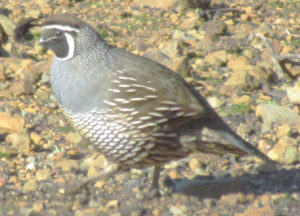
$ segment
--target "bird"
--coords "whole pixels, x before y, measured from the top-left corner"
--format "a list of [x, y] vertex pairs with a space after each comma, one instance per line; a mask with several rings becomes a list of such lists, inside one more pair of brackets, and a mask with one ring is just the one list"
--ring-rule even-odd
[[159, 188], [159, 175], [163, 165], [171, 161], [181, 159], [195, 152], [209, 153], [221, 155], [228, 154], [243, 156], [248, 154], [253, 155], [265, 161], [272, 161], [267, 156], [251, 144], [240, 137], [228, 126], [200, 93], [182, 77], [173, 71], [159, 63], [142, 56], [136, 55], [111, 45], [90, 25], [73, 14], [56, 14], [44, 19], [40, 26], [41, 30], [39, 44], [53, 51], [55, 55], [51, 68], [51, 80], [52, 90], [60, 105], [81, 135], [87, 138], [96, 150], [104, 155], [110, 163], [104, 170], [94, 177], [86, 179], [78, 184], [78, 188], [102, 178], [107, 178], [119, 171], [134, 168], [154, 167], [152, 188]]

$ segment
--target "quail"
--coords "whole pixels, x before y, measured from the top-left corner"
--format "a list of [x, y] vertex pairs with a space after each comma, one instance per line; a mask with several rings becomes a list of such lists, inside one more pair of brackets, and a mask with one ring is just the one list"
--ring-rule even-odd
[[52, 50], [55, 54], [51, 70], [51, 83], [53, 91], [59, 103], [80, 133], [91, 141], [96, 150], [104, 154], [111, 163], [104, 171], [94, 178], [88, 179], [84, 182], [90, 182], [100, 178], [107, 177], [120, 170], [135, 168], [155, 167], [152, 183], [153, 187], [158, 188], [159, 173], [161, 165], [171, 161], [185, 157], [194, 152], [241, 155], [251, 154], [266, 161], [270, 160], [267, 156], [239, 136], [228, 127], [199, 92], [179, 75], [161, 64], [141, 56], [132, 54], [122, 49], [111, 46], [101, 37], [97, 31], [88, 24], [73, 15], [67, 14], [57, 14], [45, 19], [41, 25], [41, 36], [39, 40], [40, 44]]

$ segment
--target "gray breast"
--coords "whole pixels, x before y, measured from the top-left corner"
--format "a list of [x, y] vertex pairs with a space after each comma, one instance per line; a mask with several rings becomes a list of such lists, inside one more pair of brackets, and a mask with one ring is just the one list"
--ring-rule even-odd
[[71, 60], [65, 61], [61, 61], [57, 59], [54, 59], [51, 71], [51, 82], [53, 91], [57, 99], [64, 109], [72, 113], [83, 112], [87, 111], [96, 107], [105, 109], [107, 107], [103, 103], [102, 96], [101, 92], [104, 92], [102, 90], [107, 88], [106, 83], [106, 77], [105, 70], [100, 68], [95, 67], [88, 70], [75, 66]]

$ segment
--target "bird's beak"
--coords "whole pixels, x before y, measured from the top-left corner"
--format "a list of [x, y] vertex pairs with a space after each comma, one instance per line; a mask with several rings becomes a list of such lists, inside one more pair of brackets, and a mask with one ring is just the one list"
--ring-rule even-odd
[[38, 44], [46, 48], [49, 48], [48, 45], [49, 40], [42, 37], [41, 37], [38, 42]]
[[44, 45], [46, 41], [46, 40], [41, 37], [38, 42], [40, 46], [41, 45]]

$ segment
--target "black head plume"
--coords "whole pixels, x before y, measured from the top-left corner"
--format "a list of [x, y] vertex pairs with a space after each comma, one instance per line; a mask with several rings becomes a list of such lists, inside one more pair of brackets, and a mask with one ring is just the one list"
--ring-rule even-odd
[[8, 36], [5, 31], [1, 24], [0, 25], [0, 47], [4, 44], [6, 44], [8, 40]]
[[29, 18], [25, 18], [19, 22], [14, 30], [14, 40], [17, 42], [21, 42], [25, 40], [26, 40], [25, 37], [29, 30], [33, 27], [36, 27], [41, 25], [33, 22], [39, 21], [38, 20], [38, 19], [30, 17]]

